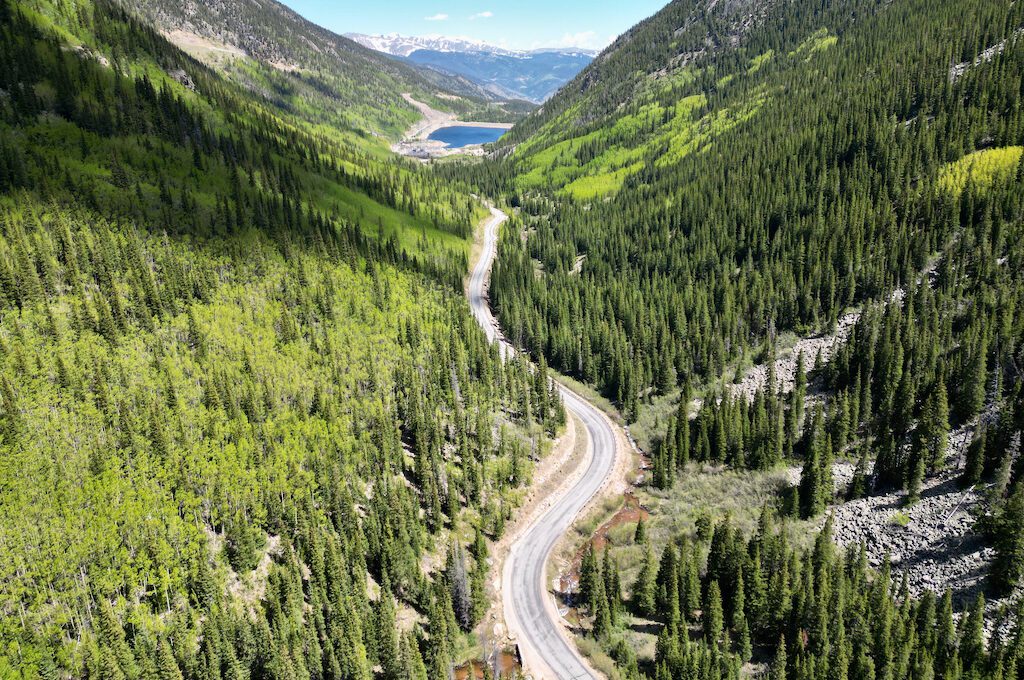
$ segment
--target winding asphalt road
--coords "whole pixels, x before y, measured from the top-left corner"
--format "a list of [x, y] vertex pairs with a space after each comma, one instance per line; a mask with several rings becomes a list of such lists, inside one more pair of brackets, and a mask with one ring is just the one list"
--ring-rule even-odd
[[[614, 469], [617, 452], [617, 441], [611, 425], [603, 413], [575, 393], [559, 385], [564, 406], [583, 423], [587, 436], [587, 458], [590, 462], [583, 475], [571, 488], [547, 500], [551, 504], [523, 533], [511, 547], [502, 573], [502, 587], [507, 625], [518, 641], [528, 670], [537, 678], [548, 680], [574, 680], [600, 677], [581, 656], [560, 622], [555, 601], [547, 586], [545, 574], [547, 561], [555, 545], [586, 505], [600, 490]], [[499, 227], [508, 218], [503, 212], [491, 207], [492, 219], [486, 224], [482, 253], [470, 277], [468, 294], [472, 312], [491, 341], [499, 343], [503, 357], [511, 357], [516, 351], [503, 337], [489, 306], [486, 292], [489, 272], [495, 259]]]

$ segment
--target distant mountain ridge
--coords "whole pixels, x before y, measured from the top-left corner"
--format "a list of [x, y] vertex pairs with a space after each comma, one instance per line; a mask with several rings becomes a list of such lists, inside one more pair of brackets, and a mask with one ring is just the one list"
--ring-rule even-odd
[[[474, 119], [510, 119], [521, 113], [524, 103], [514, 103], [507, 110], [501, 96], [463, 76], [445, 74], [437, 70], [399, 62], [311, 22], [275, 0], [210, 0], [201, 4], [186, 0], [115, 0], [168, 36], [172, 41], [201, 58], [233, 73], [234, 80], [280, 104], [299, 93], [304, 100], [320, 100], [316, 108], [340, 112], [338, 123], [395, 137], [419, 115], [399, 94], [408, 91], [437, 108], [454, 110], [461, 115], [473, 112]], [[262, 64], [259, 74], [222, 58], [224, 52]]]
[[538, 54], [553, 53], [568, 55], [583, 55], [594, 58], [600, 51], [571, 47], [551, 47], [528, 50], [516, 50], [504, 48], [467, 37], [454, 37], [438, 35], [418, 36], [405, 36], [395, 33], [380, 35], [371, 35], [347, 32], [344, 36], [368, 48], [394, 56], [407, 57], [419, 50], [442, 52], [459, 52], [484, 53], [523, 58]]
[[346, 37], [368, 48], [451, 77], [465, 77], [497, 96], [507, 98], [522, 98], [537, 103], [543, 103], [593, 61], [597, 51], [575, 48], [543, 48], [529, 51], [511, 50], [468, 38], [440, 36], [369, 35], [349, 33]]

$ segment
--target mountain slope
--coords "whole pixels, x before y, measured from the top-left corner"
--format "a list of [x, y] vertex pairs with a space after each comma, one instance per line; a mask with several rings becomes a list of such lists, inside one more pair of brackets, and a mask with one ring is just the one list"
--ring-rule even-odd
[[573, 109], [575, 123], [584, 125], [614, 112], [616, 108], [640, 97], [657, 81], [660, 87], [672, 87], [672, 75], [692, 71], [689, 67], [694, 61], [710, 59], [741, 44], [750, 44], [743, 38], [757, 28], [758, 40], [790, 40], [813, 23], [805, 14], [795, 26], [787, 26], [781, 22], [770, 26], [765, 23], [774, 7], [781, 4], [778, 0], [725, 0], [718, 2], [699, 0], [674, 0], [657, 14], [641, 22], [620, 36], [594, 60], [593, 64], [567, 85], [562, 92], [522, 124], [508, 143], [527, 137], [540, 127]]
[[370, 36], [359, 34], [347, 34], [354, 40], [368, 47], [403, 59], [408, 62], [429, 67], [439, 72], [469, 78], [499, 96], [542, 103], [592, 61], [594, 53], [575, 49], [549, 49], [530, 51], [516, 51], [499, 48], [477, 41], [443, 37], [429, 38], [405, 37], [395, 34], [384, 36]]
[[467, 637], [485, 605], [487, 537], [499, 536], [535, 456], [562, 419], [558, 398], [519, 361], [504, 365], [474, 323], [461, 293], [469, 229], [483, 212], [466, 194], [389, 155], [380, 141], [307, 121], [202, 65], [112, 3], [25, 3], [0, 1], [0, 545], [0, 678], [373, 678], [377, 667], [397, 677], [445, 677], [471, 644]]
[[[1024, 425], [1024, 268], [1024, 41], [1021, 3], [953, 0], [730, 2], [678, 0], [624, 35], [567, 86], [503, 138], [491, 164], [472, 170], [483, 191], [504, 193], [521, 210], [522, 224], [503, 235], [490, 295], [509, 338], [568, 374], [594, 385], [618, 405], [652, 464], [641, 495], [656, 507], [646, 545], [612, 520], [606, 556], [582, 546], [568, 579], [587, 584], [576, 598], [584, 628], [619, 663], [623, 677], [702, 677], [741, 678], [751, 662], [771, 677], [999, 677], [1024, 659], [1024, 632], [991, 612], [1016, 608], [1024, 572], [1024, 472], [1018, 448]], [[967, 503], [984, 519], [953, 529], [946, 521]], [[986, 646], [982, 630], [1005, 631]], [[796, 356], [799, 347], [822, 348], [817, 355]], [[952, 612], [966, 612], [956, 631]]]
[[466, 53], [430, 50], [417, 50], [406, 57], [409, 61], [447, 73], [457, 74], [482, 84], [500, 96], [522, 98], [539, 104], [547, 99], [591, 62], [591, 56], [579, 53], [567, 54], [556, 52], [529, 53], [511, 56], [481, 53]]
[[[981, 98], [967, 103], [996, 118], [990, 129], [943, 132], [930, 122], [919, 131], [913, 123], [923, 110], [957, 115], [950, 88], [949, 65], [973, 60], [980, 46], [996, 44], [1014, 32], [1020, 10], [971, 7], [978, 14], [969, 31], [954, 37], [948, 5], [925, 10], [908, 1], [893, 5], [847, 0], [833, 9], [812, 11], [799, 4], [714, 3], [714, 11], [702, 12], [703, 3], [678, 1], [625, 35], [557, 95], [502, 138], [504, 165], [521, 200], [551, 191], [558, 197], [556, 218], [541, 217], [558, 235], [539, 231], [526, 248], [565, 289], [537, 279], [539, 288], [565, 290], [582, 287], [592, 275], [616, 289], [635, 274], [635, 282], [596, 308], [615, 302], [622, 329], [593, 341], [608, 362], [628, 344], [644, 377], [636, 386], [640, 392], [675, 373], [714, 376], [750, 342], [759, 343], [770, 322], [780, 329], [804, 330], [838, 316], [843, 306], [883, 292], [908, 278], [907, 264], [889, 268], [886, 254], [919, 248], [920, 234], [907, 225], [896, 243], [883, 243], [871, 226], [862, 236], [847, 228], [833, 238], [822, 234], [830, 222], [811, 217], [831, 208], [844, 223], [859, 224], [864, 218], [843, 214], [859, 203], [858, 192], [842, 185], [843, 192], [786, 189], [799, 175], [801, 187], [854, 173], [848, 164], [882, 144], [862, 130], [832, 139], [834, 127], [895, 118], [928, 142], [896, 136], [900, 128], [876, 121], [886, 147], [918, 158], [918, 145], [944, 145], [941, 156], [925, 155], [915, 176], [938, 177], [939, 167], [980, 146], [1013, 146], [1017, 113]], [[713, 312], [714, 323], [723, 323], [727, 350], [670, 331], [683, 321], [669, 314], [673, 291], [690, 291], [686, 317]], [[920, 16], [930, 20], [930, 52], [924, 54], [896, 38], [899, 28]], [[820, 237], [829, 240], [799, 276], [790, 257]], [[916, 195], [884, 197], [878, 187], [864, 189], [882, 213], [890, 203], [922, 200]], [[869, 27], [894, 41], [889, 55], [874, 55]], [[564, 341], [559, 331], [535, 329], [547, 348]], [[809, 275], [816, 278], [809, 298], [790, 283]], [[563, 345], [564, 365], [578, 367], [578, 346]], [[975, 69], [980, 74], [1016, 56], [1007, 51]], [[632, 296], [637, 295], [655, 323], [641, 323]], [[904, 172], [872, 158], [874, 173]], [[586, 256], [582, 277], [570, 276], [578, 256]], [[583, 218], [607, 225], [598, 230], [577, 228]], [[908, 82], [900, 60], [921, 72]], [[715, 278], [692, 284], [697, 272], [715, 272]], [[908, 179], [898, 174], [887, 181], [900, 187]], [[968, 92], [968, 85], [958, 78], [954, 92]], [[841, 273], [831, 264], [853, 258]], [[822, 162], [806, 156], [811, 152], [827, 154]], [[749, 289], [751, 278], [771, 284]], [[887, 221], [880, 213], [867, 224]], [[580, 301], [566, 306], [583, 311]]]
[[417, 119], [415, 111], [399, 94], [408, 92], [441, 110], [472, 111], [483, 119], [514, 116], [499, 103], [500, 98], [469, 80], [395, 62], [309, 21], [274, 0], [221, 0], [206, 3], [144, 0], [125, 5], [164, 32], [172, 41], [197, 56], [227, 70], [237, 81], [245, 83], [254, 91], [278, 98], [314, 100], [310, 105], [295, 104], [295, 113], [310, 108], [321, 115], [336, 108], [340, 121], [395, 137]]
[[465, 53], [470, 52], [492, 54], [504, 56], [515, 56], [517, 52], [467, 38], [449, 37], [440, 35], [424, 36], [405, 36], [395, 33], [384, 35], [370, 35], [355, 33], [346, 33], [345, 36], [364, 46], [379, 52], [400, 57], [408, 57], [414, 52], [421, 50]]

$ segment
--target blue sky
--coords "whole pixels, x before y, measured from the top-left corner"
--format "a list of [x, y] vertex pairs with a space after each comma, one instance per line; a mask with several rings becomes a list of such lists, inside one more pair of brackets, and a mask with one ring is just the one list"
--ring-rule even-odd
[[669, 0], [505, 0], [490, 2], [483, 0], [336, 0], [282, 0], [285, 4], [312, 21], [338, 33], [354, 32], [373, 34], [396, 33], [419, 36], [435, 34], [456, 37], [468, 37], [511, 49], [533, 49], [541, 47], [570, 46], [592, 49], [602, 48], [634, 24], [658, 11]]

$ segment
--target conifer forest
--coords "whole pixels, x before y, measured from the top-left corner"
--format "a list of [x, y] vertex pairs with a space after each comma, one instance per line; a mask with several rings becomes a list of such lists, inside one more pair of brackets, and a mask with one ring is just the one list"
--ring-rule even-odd
[[[563, 680], [561, 654], [595, 678], [620, 680], [1024, 680], [1024, 4], [1009, 0], [674, 0], [619, 36], [543, 105], [504, 99], [483, 84], [366, 49], [271, 0], [0, 0], [0, 678], [62, 680]], [[497, 121], [511, 128], [495, 143], [437, 152], [417, 127], [422, 119]], [[555, 517], [581, 479], [601, 487], [577, 517]], [[510, 576], [530, 555], [544, 576], [524, 594]], [[558, 526], [559, 541], [541, 554], [528, 544], [531, 526]], [[549, 604], [536, 621], [521, 614], [527, 596]], [[602, 455], [614, 461], [606, 480], [589, 479]], [[493, 311], [497, 328], [481, 325], [479, 303]], [[539, 646], [525, 631], [555, 631]], [[595, 421], [615, 436], [595, 437]]]

